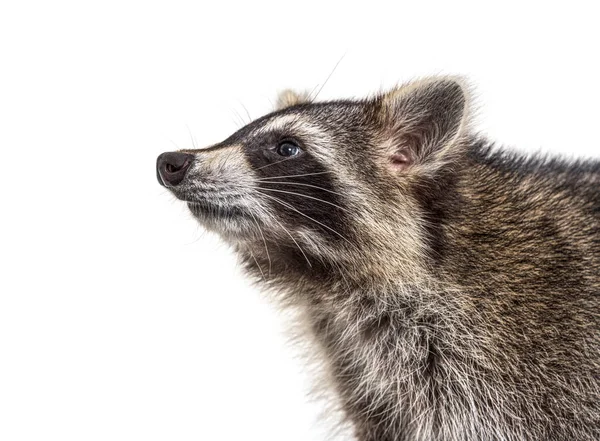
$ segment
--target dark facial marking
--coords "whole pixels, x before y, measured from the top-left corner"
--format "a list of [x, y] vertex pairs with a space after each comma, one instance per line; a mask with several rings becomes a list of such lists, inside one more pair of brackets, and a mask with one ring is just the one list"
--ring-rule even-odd
[[350, 237], [349, 221], [339, 189], [334, 184], [331, 171], [316, 159], [311, 150], [311, 146], [294, 134], [284, 131], [276, 131], [257, 135], [248, 135], [241, 142], [247, 159], [258, 178], [258, 188], [270, 205], [280, 216], [282, 224], [287, 227], [302, 226], [317, 232], [331, 242], [338, 242]]

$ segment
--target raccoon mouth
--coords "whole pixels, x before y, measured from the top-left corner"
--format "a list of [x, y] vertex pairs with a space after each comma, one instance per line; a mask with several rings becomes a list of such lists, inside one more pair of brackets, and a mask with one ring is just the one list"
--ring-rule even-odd
[[248, 215], [247, 211], [236, 203], [236, 197], [224, 197], [218, 194], [205, 194], [205, 192], [194, 192], [190, 191], [186, 188], [174, 188], [170, 190], [178, 199], [186, 203], [191, 212], [198, 217], [215, 219], [222, 218], [228, 218], [239, 217]]
[[189, 209], [196, 217], [206, 217], [216, 219], [226, 219], [245, 218], [249, 216], [248, 212], [240, 207], [216, 205], [201, 201], [186, 201]]

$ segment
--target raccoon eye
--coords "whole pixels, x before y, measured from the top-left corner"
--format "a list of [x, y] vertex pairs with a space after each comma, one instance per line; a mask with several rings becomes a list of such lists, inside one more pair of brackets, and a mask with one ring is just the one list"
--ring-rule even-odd
[[301, 152], [301, 148], [291, 142], [287, 141], [285, 141], [278, 145], [278, 146], [275, 152], [282, 156], [287, 157], [291, 157], [299, 155]]

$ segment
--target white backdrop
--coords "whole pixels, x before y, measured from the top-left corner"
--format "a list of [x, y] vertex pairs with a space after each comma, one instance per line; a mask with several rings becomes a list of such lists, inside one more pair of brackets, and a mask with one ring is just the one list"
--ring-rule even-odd
[[2, 227], [0, 231], [0, 440], [223, 440], [300, 441], [325, 439], [326, 425], [317, 422], [318, 405], [305, 397], [310, 383], [284, 335], [285, 321], [240, 275], [228, 250], [196, 225], [184, 207], [155, 182], [155, 159], [160, 152], [192, 146], [190, 133], [201, 146], [222, 140], [249, 118], [268, 113], [277, 91], [287, 87], [309, 89], [322, 84], [340, 58], [344, 57], [319, 97], [324, 98], [362, 96], [422, 74], [466, 74], [478, 90], [479, 128], [497, 141], [524, 149], [599, 156], [598, 127], [600, 94], [598, 57], [599, 29], [593, 3], [572, 1], [559, 8], [548, 2], [449, 3], [399, 2], [355, 6], [348, 2], [283, 2], [25, 1], [5, 1], [0, 6], [0, 122]]

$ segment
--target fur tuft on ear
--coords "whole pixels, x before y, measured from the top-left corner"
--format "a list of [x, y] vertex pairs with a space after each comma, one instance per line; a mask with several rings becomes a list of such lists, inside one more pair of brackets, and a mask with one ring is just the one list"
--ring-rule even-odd
[[309, 93], [305, 91], [299, 93], [294, 91], [290, 89], [286, 89], [279, 93], [277, 98], [276, 105], [276, 110], [280, 110], [299, 104], [306, 103], [310, 101]]
[[468, 89], [462, 79], [454, 77], [434, 77], [404, 85], [378, 97], [380, 129], [387, 158], [391, 168], [396, 171], [403, 171], [414, 168], [436, 170], [462, 153], [461, 140], [466, 135], [469, 98]]

